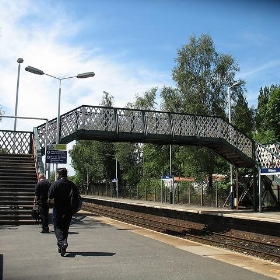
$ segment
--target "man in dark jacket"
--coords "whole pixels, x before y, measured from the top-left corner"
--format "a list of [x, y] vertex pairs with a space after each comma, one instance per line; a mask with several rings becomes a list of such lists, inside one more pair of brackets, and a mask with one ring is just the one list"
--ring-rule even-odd
[[57, 240], [58, 252], [63, 256], [65, 255], [68, 244], [67, 240], [68, 236], [69, 229], [72, 217], [72, 213], [71, 208], [69, 196], [72, 188], [79, 192], [77, 186], [71, 181], [67, 179], [67, 168], [58, 168], [56, 172], [56, 177], [57, 179], [51, 186], [48, 193], [49, 201], [54, 199], [53, 216], [54, 230]]
[[49, 233], [49, 221], [48, 217], [49, 213], [48, 194], [49, 188], [50, 188], [50, 184], [46, 179], [44, 175], [45, 174], [39, 174], [38, 178], [38, 182], [35, 187], [35, 191], [34, 204], [38, 204], [38, 209], [40, 213], [41, 217], [42, 229], [41, 233]]

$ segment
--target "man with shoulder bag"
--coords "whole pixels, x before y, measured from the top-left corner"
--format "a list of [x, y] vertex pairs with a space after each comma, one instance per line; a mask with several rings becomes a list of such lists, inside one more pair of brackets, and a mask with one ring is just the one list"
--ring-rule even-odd
[[58, 251], [63, 257], [66, 253], [66, 249], [68, 246], [68, 234], [71, 221], [73, 213], [72, 208], [71, 201], [70, 197], [74, 190], [76, 194], [79, 193], [78, 187], [71, 181], [67, 179], [67, 168], [58, 168], [56, 172], [56, 177], [57, 179], [50, 187], [48, 195], [49, 201], [53, 199], [53, 218], [54, 230], [56, 237], [57, 241]]

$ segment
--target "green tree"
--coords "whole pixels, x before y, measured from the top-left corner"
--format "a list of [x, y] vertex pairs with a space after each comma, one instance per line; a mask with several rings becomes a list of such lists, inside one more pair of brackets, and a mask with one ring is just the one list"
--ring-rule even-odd
[[99, 182], [104, 179], [103, 168], [103, 162], [100, 155], [100, 142], [94, 141], [84, 140], [80, 140], [75, 144], [70, 152], [70, 154], [72, 161], [72, 165], [76, 172], [77, 182], [81, 185], [85, 185], [88, 181], [91, 185], [95, 182]]
[[258, 106], [256, 116], [256, 132], [254, 136], [255, 140], [263, 144], [271, 143], [276, 141], [280, 141], [280, 124], [279, 126], [280, 120], [280, 87], [276, 85], [272, 85], [269, 87], [265, 86], [263, 90], [261, 87], [258, 98]]
[[[181, 100], [181, 106], [179, 107], [183, 113], [210, 115], [215, 115], [225, 117], [225, 112], [228, 106], [227, 99], [227, 87], [231, 85], [235, 82], [235, 74], [239, 71], [239, 67], [230, 55], [222, 54], [217, 53], [212, 38], [208, 35], [203, 35], [198, 39], [194, 36], [190, 36], [189, 44], [184, 46], [177, 51], [176, 65], [173, 70], [173, 79], [176, 83], [178, 93], [180, 98], [175, 100]], [[232, 98], [233, 98], [238, 87], [234, 87], [232, 90]]]
[[103, 95], [102, 99], [100, 103], [101, 106], [107, 107], [111, 107], [113, 106], [114, 98], [114, 97], [107, 92], [105, 91], [103, 91]]
[[[211, 115], [219, 116], [225, 118], [228, 107], [228, 94], [227, 90], [229, 86], [235, 83], [235, 74], [239, 71], [239, 67], [235, 62], [232, 56], [227, 54], [217, 53], [212, 38], [208, 35], [202, 35], [199, 39], [195, 36], [191, 36], [188, 44], [179, 49], [175, 61], [176, 64], [172, 73], [173, 79], [176, 84], [176, 88], [163, 88], [161, 95], [163, 102], [161, 106], [164, 110], [171, 110], [176, 112], [192, 114]], [[204, 176], [209, 176], [209, 189], [212, 189], [212, 182], [211, 178], [218, 160], [218, 157], [211, 151], [205, 148], [185, 147], [185, 154], [188, 155], [188, 162], [184, 162], [184, 166], [189, 166], [191, 172], [194, 177]], [[251, 124], [246, 124], [246, 129], [243, 123], [238, 123], [238, 119], [240, 115], [248, 115], [250, 111], [246, 106], [246, 100], [243, 94], [244, 80], [241, 85], [231, 88], [231, 97], [235, 103], [232, 109], [234, 110], [233, 120], [238, 125], [242, 125], [242, 129], [246, 131], [248, 127], [252, 128]]]
[[158, 89], [157, 87], [154, 87], [144, 93], [143, 96], [141, 96], [137, 94], [133, 103], [128, 103], [127, 107], [130, 108], [145, 110], [155, 110], [155, 106], [157, 105], [155, 98], [156, 98], [156, 94]]
[[254, 113], [255, 113], [253, 108], [249, 108], [248, 105], [247, 101], [242, 94], [240, 94], [236, 103], [234, 107], [232, 115], [233, 115], [233, 125], [237, 127], [242, 133], [250, 137], [252, 137], [255, 125], [254, 118]]
[[[115, 155], [115, 150], [114, 143], [106, 142], [102, 142], [90, 140], [81, 140], [77, 141], [70, 152], [71, 157], [72, 161], [72, 165], [76, 173], [76, 180], [81, 185], [85, 185], [87, 181], [92, 185], [102, 181], [105, 181], [108, 186], [110, 184], [111, 180], [114, 176], [114, 172], [115, 168], [112, 161], [111, 157]], [[99, 105], [106, 107], [112, 107], [114, 98], [109, 93], [104, 91], [102, 99]]]
[[[148, 145], [147, 144], [137, 143], [116, 143], [116, 157], [120, 163], [120, 167], [122, 183], [124, 188], [128, 187], [136, 186], [140, 184], [140, 191], [147, 187], [147, 180], [144, 184], [143, 174], [145, 174], [144, 170], [143, 162], [143, 158], [145, 158], [144, 148]], [[127, 104], [127, 107], [130, 108], [144, 110], [155, 110], [156, 106], [156, 94], [158, 89], [155, 86], [141, 95], [135, 95], [135, 101]], [[146, 174], [148, 174], [147, 170]]]

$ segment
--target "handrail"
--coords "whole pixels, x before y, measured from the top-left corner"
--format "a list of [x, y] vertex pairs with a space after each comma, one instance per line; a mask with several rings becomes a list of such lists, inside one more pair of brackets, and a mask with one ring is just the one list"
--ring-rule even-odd
[[[44, 171], [47, 169], [46, 164], [46, 159], [45, 162], [45, 169], [42, 159], [42, 154], [38, 133], [38, 129], [33, 128], [33, 135], [32, 132], [28, 132], [10, 131], [10, 132], [11, 134], [18, 135], [21, 133], [30, 133], [30, 143], [27, 154], [33, 152], [35, 157], [35, 166], [37, 175], [38, 177], [38, 172], [37, 168], [39, 168], [39, 172], [44, 174]], [[46, 154], [48, 134], [48, 120], [47, 118], [29, 117], [17, 116], [1, 115], [1, 118], [7, 118], [24, 119], [41, 120], [45, 120], [45, 130], [46, 128], [45, 135], [45, 141], [44, 145], [45, 153]], [[9, 132], [9, 131], [5, 131], [8, 132]], [[35, 137], [35, 142], [34, 140]], [[0, 143], [1, 144], [1, 140]], [[1, 145], [0, 146], [1, 149]]]
[[45, 174], [44, 164], [43, 164], [41, 148], [39, 142], [38, 132], [37, 128], [34, 128], [33, 133], [33, 151], [35, 159], [35, 167], [36, 169], [37, 178], [38, 180], [39, 176], [40, 173]]

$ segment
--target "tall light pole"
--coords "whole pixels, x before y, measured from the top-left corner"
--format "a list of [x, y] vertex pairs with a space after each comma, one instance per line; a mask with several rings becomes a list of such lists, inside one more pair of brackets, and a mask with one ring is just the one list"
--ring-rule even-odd
[[[116, 178], [112, 179], [112, 183], [115, 182], [116, 184], [116, 198], [120, 197], [119, 196], [119, 192], [118, 179], [118, 159], [117, 161], [116, 155], [109, 154], [105, 154], [106, 158], [109, 157], [113, 159], [115, 159], [115, 177]], [[113, 193], [112, 194], [113, 196]]]
[[116, 195], [117, 199], [119, 197], [119, 193], [118, 178], [118, 162], [116, 157], [115, 156], [116, 170]]
[[59, 144], [60, 140], [60, 109], [61, 91], [61, 81], [66, 79], [75, 78], [85, 78], [94, 77], [95, 75], [95, 73], [94, 72], [90, 72], [79, 74], [75, 76], [60, 78], [53, 76], [43, 72], [42, 70], [29, 66], [25, 68], [25, 70], [34, 74], [41, 75], [46, 75], [56, 79], [59, 80], [59, 86], [58, 105], [57, 124], [56, 143], [57, 144]]
[[[17, 84], [16, 95], [15, 110], [15, 117], [17, 117], [17, 113], [18, 101], [19, 83], [20, 75], [20, 64], [23, 63], [24, 60], [22, 58], [18, 58], [17, 60], [18, 64], [18, 71]], [[14, 131], [16, 131], [17, 119], [18, 118], [15, 118], [14, 123]]]
[[[231, 89], [234, 87], [241, 85], [243, 83], [240, 81], [238, 82], [236, 82], [232, 85], [227, 88], [228, 96], [228, 116], [229, 122], [231, 125]], [[233, 166], [230, 162], [230, 195], [230, 199], [231, 209], [234, 209], [234, 199], [233, 182]]]

